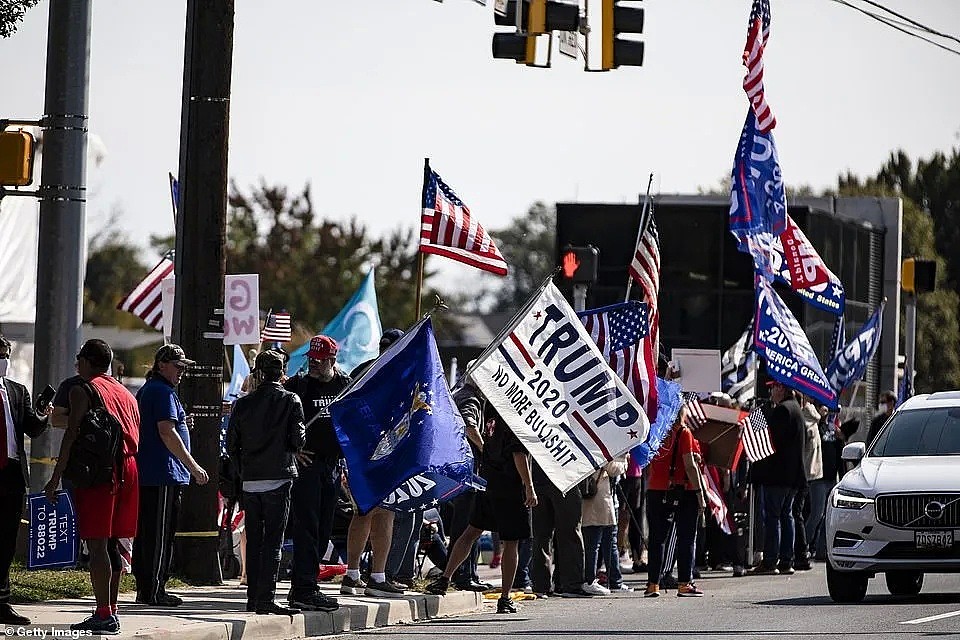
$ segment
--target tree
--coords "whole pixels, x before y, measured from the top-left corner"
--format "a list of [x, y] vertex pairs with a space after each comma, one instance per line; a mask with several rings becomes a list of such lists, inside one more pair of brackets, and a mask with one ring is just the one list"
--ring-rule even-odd
[[508, 275], [502, 279], [502, 287], [495, 292], [494, 311], [515, 311], [534, 293], [545, 277], [556, 267], [556, 209], [541, 202], [535, 202], [524, 216], [515, 217], [506, 228], [491, 233], [510, 268]]
[[0, 38], [6, 38], [14, 34], [17, 30], [18, 24], [23, 18], [27, 10], [38, 4], [39, 0], [0, 0]]
[[104, 226], [89, 241], [84, 287], [83, 318], [85, 322], [100, 326], [113, 326], [142, 329], [148, 326], [133, 314], [117, 309], [117, 305], [143, 278], [149, 269], [138, 259], [139, 248], [122, 233], [118, 233], [120, 212], [114, 211]]

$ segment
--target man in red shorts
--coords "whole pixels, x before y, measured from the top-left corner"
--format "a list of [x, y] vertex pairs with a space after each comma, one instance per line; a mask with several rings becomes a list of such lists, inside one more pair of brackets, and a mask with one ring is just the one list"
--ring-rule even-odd
[[94, 635], [112, 635], [120, 632], [120, 623], [116, 613], [122, 564], [119, 551], [119, 539], [135, 537], [137, 527], [139, 485], [135, 455], [138, 447], [140, 418], [136, 400], [120, 383], [106, 374], [113, 359], [112, 349], [103, 340], [91, 339], [84, 343], [77, 356], [77, 372], [86, 384], [76, 385], [70, 390], [68, 423], [52, 478], [45, 488], [46, 495], [53, 501], [80, 425], [92, 402], [92, 395], [98, 396], [103, 405], [122, 425], [120, 452], [122, 463], [118, 465], [111, 483], [73, 490], [79, 536], [88, 543], [91, 580], [96, 600], [96, 610], [90, 617], [70, 627], [74, 630], [90, 632]]

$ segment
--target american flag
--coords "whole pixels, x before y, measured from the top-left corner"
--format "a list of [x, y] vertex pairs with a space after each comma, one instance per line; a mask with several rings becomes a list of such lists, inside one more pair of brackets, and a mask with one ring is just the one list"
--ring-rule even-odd
[[687, 409], [685, 421], [685, 425], [693, 431], [704, 425], [707, 421], [707, 417], [700, 401], [699, 394], [695, 392], [682, 392], [682, 398]]
[[446, 183], [426, 164], [424, 174], [423, 197], [423, 212], [421, 222], [420, 252], [440, 255], [501, 276], [507, 275], [507, 264], [493, 241], [466, 206]]
[[743, 83], [743, 87], [752, 106], [760, 132], [766, 133], [775, 127], [776, 121], [765, 98], [763, 78], [763, 56], [769, 33], [771, 17], [769, 0], [753, 0], [748, 26], [747, 38], [742, 58], [747, 70]]
[[162, 289], [161, 284], [164, 279], [174, 273], [174, 251], [170, 250], [139, 284], [117, 305], [118, 309], [130, 312], [141, 319], [155, 329], [162, 330]]
[[723, 532], [731, 535], [733, 528], [728, 508], [724, 500], [722, 490], [720, 489], [719, 474], [715, 466], [710, 465], [705, 467], [702, 473], [704, 480], [704, 484], [707, 503], [708, 508]]
[[774, 450], [767, 422], [761, 407], [757, 407], [740, 421], [742, 428], [741, 436], [745, 454], [750, 462], [756, 462], [774, 454]]
[[292, 339], [291, 320], [290, 314], [286, 312], [281, 312], [273, 313], [271, 310], [267, 315], [261, 338], [261, 343], [274, 342], [288, 342]]
[[608, 361], [610, 367], [626, 385], [640, 402], [646, 406], [645, 399], [649, 396], [651, 387], [655, 390], [655, 379], [648, 377], [640, 343], [649, 332], [648, 317], [648, 305], [635, 300], [585, 311], [578, 314], [586, 329]]
[[[644, 298], [649, 306], [649, 334], [643, 343], [644, 363], [646, 367], [645, 377], [650, 380], [655, 380], [659, 356], [659, 320], [658, 299], [660, 280], [660, 256], [659, 237], [652, 202], [647, 220], [641, 222], [645, 227], [642, 231], [632, 260], [628, 270], [630, 275], [643, 291]], [[651, 421], [656, 418], [657, 404], [656, 384], [654, 383], [649, 397], [645, 402], [645, 408]]]

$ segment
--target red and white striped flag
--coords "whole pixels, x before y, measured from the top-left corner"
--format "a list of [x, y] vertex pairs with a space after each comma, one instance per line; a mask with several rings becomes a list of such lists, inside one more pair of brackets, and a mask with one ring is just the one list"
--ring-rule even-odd
[[707, 504], [708, 508], [723, 532], [731, 535], [733, 528], [728, 508], [723, 498], [723, 494], [720, 487], [719, 474], [716, 468], [711, 465], [707, 465], [703, 470], [703, 474]]
[[281, 312], [273, 313], [271, 310], [267, 315], [261, 338], [261, 343], [276, 342], [288, 342], [292, 339], [291, 316], [288, 312]]
[[695, 392], [682, 392], [682, 396], [687, 410], [684, 424], [694, 432], [707, 422], [707, 417], [699, 398], [699, 394]]
[[162, 281], [174, 273], [174, 251], [170, 250], [161, 260], [135, 288], [117, 305], [118, 309], [130, 312], [155, 329], [162, 330]]
[[640, 222], [646, 226], [640, 235], [628, 272], [643, 292], [644, 299], [649, 307], [649, 333], [643, 342], [643, 361], [646, 368], [646, 379], [654, 381], [650, 389], [650, 395], [644, 400], [648, 417], [652, 423], [656, 418], [658, 399], [655, 383], [659, 358], [659, 319], [658, 300], [660, 280], [660, 256], [659, 237], [654, 215], [654, 209], [651, 203], [647, 220]]
[[467, 207], [452, 190], [428, 164], [425, 166], [423, 192], [423, 209], [421, 225], [420, 252], [440, 255], [501, 276], [507, 275], [507, 264], [493, 241]]
[[771, 17], [769, 0], [753, 0], [748, 26], [747, 38], [742, 58], [747, 70], [743, 83], [743, 87], [748, 97], [757, 120], [757, 127], [761, 133], [767, 133], [775, 127], [776, 121], [765, 98], [763, 77], [764, 73], [763, 56], [769, 33]]
[[767, 422], [761, 407], [757, 407], [740, 421], [742, 428], [741, 436], [745, 454], [750, 462], [756, 462], [772, 455], [775, 451], [772, 442]]

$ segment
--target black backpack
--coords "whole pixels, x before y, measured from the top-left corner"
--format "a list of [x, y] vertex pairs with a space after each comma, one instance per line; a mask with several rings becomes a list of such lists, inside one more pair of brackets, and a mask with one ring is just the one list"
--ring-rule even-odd
[[90, 407], [79, 425], [77, 435], [71, 447], [69, 458], [63, 476], [76, 488], [85, 488], [112, 483], [115, 469], [119, 466], [118, 462], [122, 432], [122, 426], [118, 419], [107, 411], [100, 396], [87, 382], [82, 385], [90, 398]]

